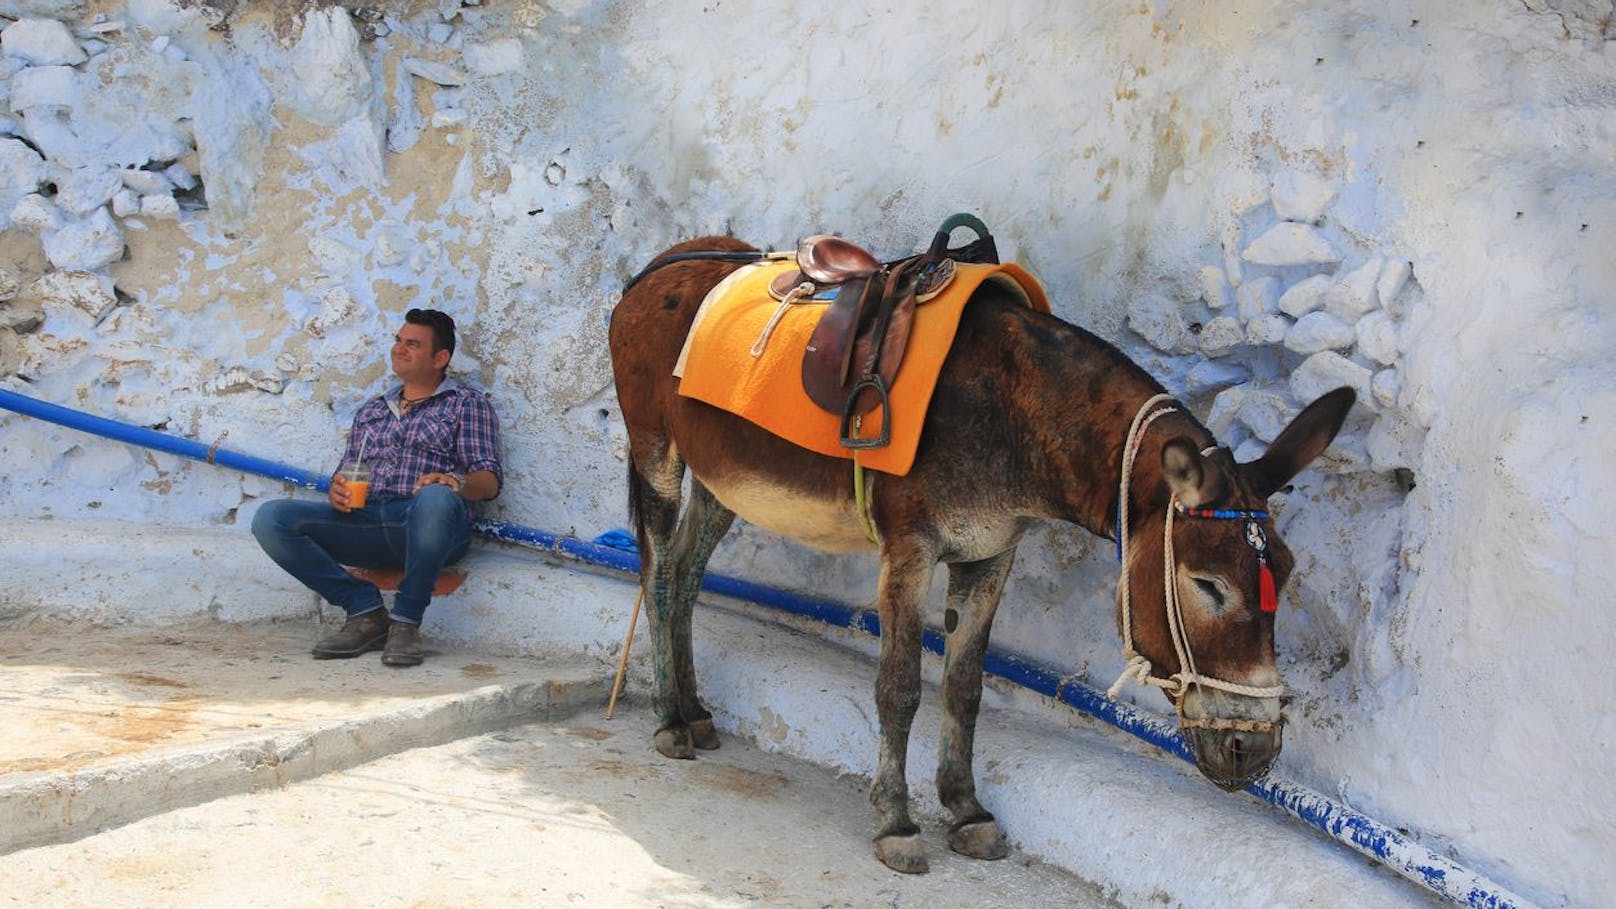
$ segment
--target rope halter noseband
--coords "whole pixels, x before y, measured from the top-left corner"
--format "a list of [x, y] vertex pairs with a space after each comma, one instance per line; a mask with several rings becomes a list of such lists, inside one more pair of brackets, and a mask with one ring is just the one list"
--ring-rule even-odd
[[1246, 522], [1246, 541], [1256, 552], [1259, 565], [1259, 606], [1265, 613], [1277, 610], [1274, 581], [1268, 563], [1268, 539], [1261, 523], [1269, 518], [1267, 511], [1253, 510], [1185, 508], [1173, 493], [1164, 518], [1164, 599], [1170, 635], [1181, 670], [1168, 678], [1155, 677], [1150, 660], [1137, 652], [1133, 647], [1129, 561], [1129, 494], [1134, 463], [1147, 429], [1159, 418], [1178, 411], [1170, 395], [1158, 394], [1145, 402], [1131, 424], [1124, 448], [1118, 505], [1117, 546], [1122, 569], [1119, 584], [1125, 669], [1107, 693], [1114, 700], [1130, 679], [1139, 684], [1162, 688], [1174, 701], [1179, 711], [1181, 726], [1248, 731], [1270, 731], [1274, 724], [1265, 720], [1236, 720], [1217, 718], [1191, 719], [1183, 716], [1184, 697], [1192, 684], [1254, 698], [1276, 698], [1284, 694], [1284, 685], [1258, 687], [1229, 682], [1197, 672], [1177, 591], [1173, 531], [1175, 514], [1202, 520], [1241, 520]]

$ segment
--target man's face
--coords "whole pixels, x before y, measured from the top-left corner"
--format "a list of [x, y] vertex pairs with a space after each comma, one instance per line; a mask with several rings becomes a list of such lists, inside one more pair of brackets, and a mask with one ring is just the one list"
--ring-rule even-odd
[[450, 357], [448, 350], [432, 351], [433, 332], [428, 326], [409, 323], [405, 323], [398, 331], [391, 349], [393, 373], [405, 382], [420, 381], [430, 381], [436, 379], [446, 366]]

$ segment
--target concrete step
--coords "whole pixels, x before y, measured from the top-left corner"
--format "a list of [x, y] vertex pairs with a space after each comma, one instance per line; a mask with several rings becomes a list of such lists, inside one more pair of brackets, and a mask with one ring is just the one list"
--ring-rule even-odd
[[308, 651], [319, 630], [313, 623], [193, 623], [172, 627], [98, 627], [83, 622], [13, 621], [0, 626], [0, 702], [7, 720], [0, 741], [0, 853], [73, 840], [154, 815], [240, 793], [276, 788], [413, 748], [436, 745], [520, 723], [556, 719], [605, 704], [613, 667], [596, 659], [545, 660], [502, 657], [427, 642], [429, 657], [422, 667], [400, 670], [382, 666], [376, 653], [352, 660], [314, 661]]
[[865, 909], [876, 905], [914, 909], [1121, 909], [1095, 886], [1025, 854], [989, 864], [941, 852], [926, 875], [893, 874], [869, 855], [866, 783], [722, 734], [722, 747], [696, 761], [664, 761], [649, 747], [654, 721], [643, 697], [622, 705], [610, 722], [591, 709], [559, 722], [531, 724], [380, 758], [361, 767], [155, 816], [83, 840], [0, 855], [0, 906], [273, 909], [328, 907], [524, 909], [577, 906], [603, 909]]

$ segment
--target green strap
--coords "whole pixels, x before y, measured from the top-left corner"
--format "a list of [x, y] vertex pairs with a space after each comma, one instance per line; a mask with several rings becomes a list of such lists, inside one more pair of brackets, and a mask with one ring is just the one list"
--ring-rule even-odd
[[853, 475], [855, 499], [855, 503], [860, 523], [865, 535], [870, 542], [879, 545], [879, 541], [875, 534], [869, 515], [869, 499], [868, 488], [874, 477], [866, 477], [864, 469], [856, 455], [853, 458]]

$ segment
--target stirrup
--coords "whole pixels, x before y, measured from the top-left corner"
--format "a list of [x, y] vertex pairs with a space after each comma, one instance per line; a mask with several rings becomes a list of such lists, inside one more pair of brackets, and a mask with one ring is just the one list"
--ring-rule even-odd
[[[891, 441], [891, 410], [888, 390], [885, 380], [877, 374], [859, 379], [851, 389], [844, 407], [839, 429], [840, 443], [845, 448], [858, 450], [885, 447]], [[853, 435], [856, 405], [862, 391], [868, 388], [876, 390], [882, 412], [882, 420], [879, 433], [875, 437], [863, 438]]]

